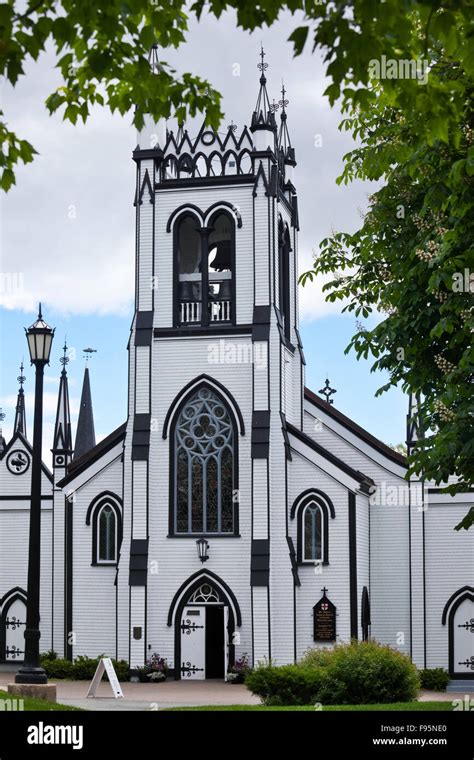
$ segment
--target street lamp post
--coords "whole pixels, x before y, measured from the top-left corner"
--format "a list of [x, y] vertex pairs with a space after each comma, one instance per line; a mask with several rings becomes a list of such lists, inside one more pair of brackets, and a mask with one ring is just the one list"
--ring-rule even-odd
[[33, 443], [30, 517], [29, 536], [27, 592], [27, 610], [25, 635], [25, 656], [24, 663], [15, 676], [15, 684], [47, 684], [47, 677], [39, 662], [40, 580], [41, 504], [43, 391], [44, 367], [49, 361], [54, 330], [45, 323], [42, 317], [40, 303], [37, 321], [29, 328], [25, 329], [30, 354], [31, 364], [35, 366], [35, 397]]

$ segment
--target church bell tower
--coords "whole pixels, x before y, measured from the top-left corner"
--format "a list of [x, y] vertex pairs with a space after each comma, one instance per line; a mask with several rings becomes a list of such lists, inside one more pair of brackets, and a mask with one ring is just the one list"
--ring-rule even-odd
[[[150, 651], [166, 652], [177, 678], [185, 676], [179, 640], [179, 604], [186, 601], [187, 583], [203, 577], [229, 607], [229, 659], [246, 650], [255, 661], [277, 655], [283, 637], [293, 624], [284, 610], [292, 605], [293, 583], [287, 540], [286, 501], [287, 423], [301, 428], [304, 362], [298, 328], [297, 289], [297, 251], [298, 207], [293, 173], [296, 163], [287, 125], [288, 101], [283, 87], [280, 100], [271, 102], [267, 90], [265, 53], [262, 48], [258, 69], [260, 73], [258, 96], [249, 127], [239, 130], [233, 122], [221, 133], [204, 125], [193, 135], [182, 125], [172, 132], [163, 121], [155, 125], [146, 120], [133, 156], [136, 166], [136, 276], [135, 309], [129, 346], [129, 410], [124, 456], [124, 535], [118, 579], [119, 606], [125, 625], [120, 625], [119, 656], [128, 657], [132, 665], [143, 663]], [[202, 538], [209, 548], [204, 562], [197, 554], [195, 542]], [[154, 70], [159, 66], [156, 47], [151, 50], [150, 64]], [[273, 616], [281, 621], [278, 634], [272, 626]]]

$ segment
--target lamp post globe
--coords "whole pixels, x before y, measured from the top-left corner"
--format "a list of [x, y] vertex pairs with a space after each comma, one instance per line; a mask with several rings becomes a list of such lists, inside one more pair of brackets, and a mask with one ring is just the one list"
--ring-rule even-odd
[[29, 534], [27, 594], [27, 608], [25, 636], [25, 652], [24, 663], [15, 676], [15, 683], [20, 684], [47, 684], [47, 677], [39, 662], [40, 620], [41, 523], [42, 436], [43, 400], [43, 384], [44, 368], [49, 362], [54, 331], [43, 319], [40, 303], [38, 317], [34, 324], [25, 330], [29, 349], [31, 364], [35, 366], [35, 394], [31, 490], [31, 500]]

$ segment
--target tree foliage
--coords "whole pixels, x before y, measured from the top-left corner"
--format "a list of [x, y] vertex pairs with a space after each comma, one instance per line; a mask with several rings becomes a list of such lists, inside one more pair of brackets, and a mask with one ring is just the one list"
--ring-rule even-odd
[[[156, 119], [173, 115], [183, 122], [187, 114], [203, 113], [208, 124], [217, 127], [222, 117], [219, 94], [210, 83], [188, 72], [180, 75], [165, 62], [166, 49], [180, 46], [186, 37], [189, 15], [214, 14], [218, 19], [225, 10], [235, 10], [238, 26], [249, 31], [273, 24], [285, 10], [297, 14], [300, 22], [288, 37], [297, 56], [307, 47], [323, 52], [329, 83], [326, 93], [332, 105], [340, 96], [369, 113], [375, 96], [370, 87], [370, 62], [383, 56], [396, 59], [417, 59], [438, 44], [457, 60], [469, 75], [474, 75], [474, 48], [472, 42], [474, 27], [473, 0], [376, 0], [291, 0], [287, 3], [274, 0], [197, 0], [190, 6], [181, 0], [89, 0], [27, 0], [7, 0], [0, 4], [0, 74], [14, 86], [25, 71], [25, 63], [30, 59], [37, 60], [46, 49], [54, 51], [63, 82], [47, 99], [46, 105], [51, 114], [59, 110], [65, 119], [75, 123], [78, 119], [87, 120], [92, 105], [99, 104], [125, 115], [134, 108], [133, 121], [137, 129], [143, 125], [143, 114], [149, 113]], [[412, 80], [386, 80], [383, 87], [392, 104], [411, 111], [415, 101], [426, 117], [419, 123], [419, 134], [430, 140], [446, 137], [455, 127], [463, 107], [462, 94], [454, 81], [439, 86], [433, 82], [422, 88]], [[19, 160], [28, 164], [36, 153], [29, 143], [9, 130], [5, 119], [0, 120], [1, 165], [0, 186], [7, 191], [15, 181], [14, 169]], [[157, 42], [163, 59], [159, 74], [152, 74], [147, 59], [150, 46]]]
[[[384, 180], [385, 184], [371, 196], [369, 208], [361, 228], [354, 233], [337, 232], [322, 242], [312, 270], [301, 277], [305, 282], [316, 274], [334, 274], [333, 279], [324, 286], [329, 301], [345, 301], [343, 310], [364, 317], [377, 312], [381, 320], [370, 329], [361, 322], [346, 351], [354, 349], [358, 357], [375, 357], [372, 370], [386, 370], [389, 382], [378, 390], [378, 395], [396, 384], [422, 398], [418, 413], [425, 429], [425, 438], [419, 441], [410, 460], [409, 472], [421, 474], [438, 484], [446, 482], [453, 474], [458, 478], [447, 487], [452, 494], [474, 485], [473, 393], [474, 353], [472, 349], [474, 273], [470, 273], [474, 263], [474, 141], [472, 101], [473, 80], [457, 61], [439, 57], [432, 65], [430, 76], [439, 88], [454, 81], [458, 92], [462, 93], [463, 111], [456, 125], [445, 135], [428, 143], [419, 140], [419, 114], [393, 107], [381, 86], [374, 86], [375, 99], [369, 112], [353, 109], [340, 128], [349, 131], [360, 141], [360, 146], [345, 156], [345, 164], [340, 183], [357, 179]], [[468, 528], [473, 513], [461, 526]]]

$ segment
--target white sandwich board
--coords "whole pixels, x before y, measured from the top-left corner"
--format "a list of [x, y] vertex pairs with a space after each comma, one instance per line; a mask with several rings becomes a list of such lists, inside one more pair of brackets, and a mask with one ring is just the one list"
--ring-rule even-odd
[[113, 692], [114, 698], [123, 698], [123, 693], [110, 657], [104, 657], [106, 658], [101, 658], [98, 665], [88, 691], [87, 698], [96, 696], [96, 690], [101, 681], [105, 672], [107, 674], [110, 685]]

